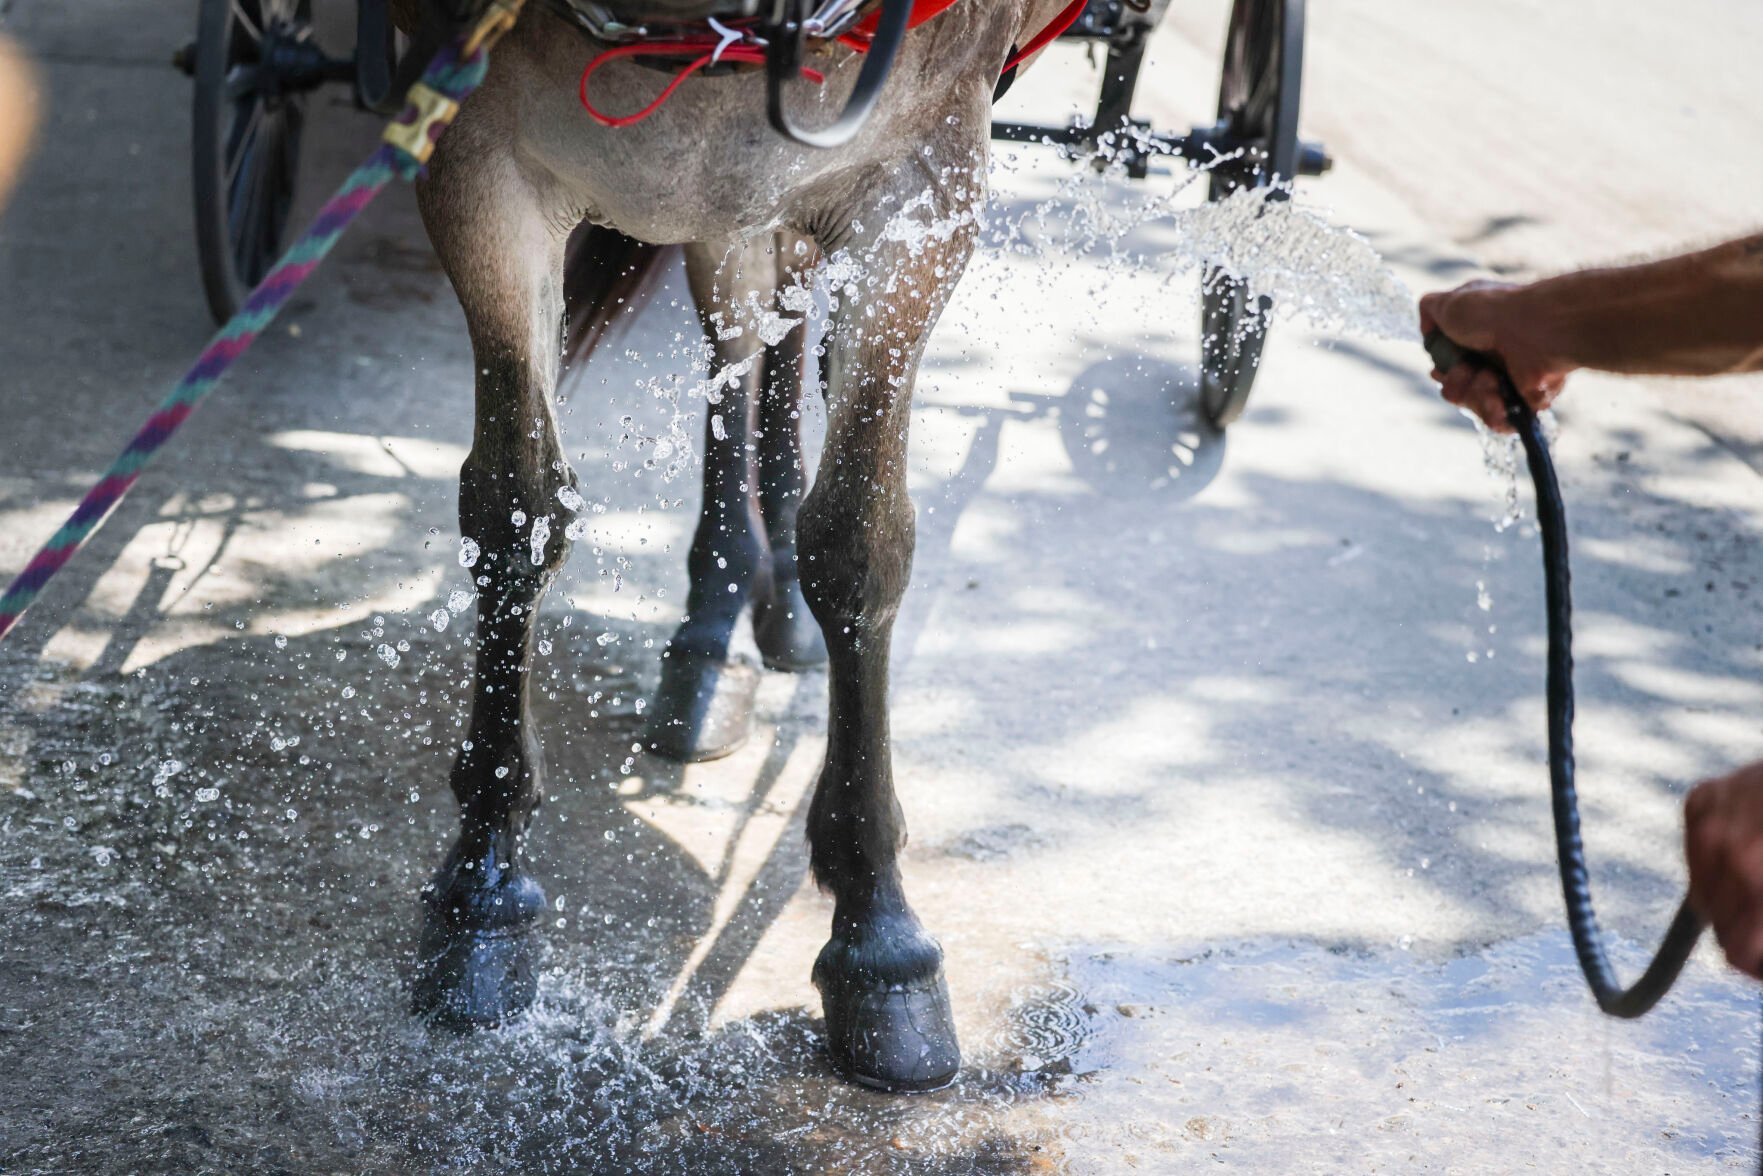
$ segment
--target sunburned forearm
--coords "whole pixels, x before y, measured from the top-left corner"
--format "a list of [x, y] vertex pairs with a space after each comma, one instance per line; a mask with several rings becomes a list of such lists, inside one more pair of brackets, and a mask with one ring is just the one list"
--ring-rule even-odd
[[1635, 266], [1583, 271], [1541, 281], [1523, 291], [1524, 299], [1559, 345], [1559, 353], [1573, 365], [1629, 374], [1706, 375], [1763, 370], [1763, 233], [1700, 252]]

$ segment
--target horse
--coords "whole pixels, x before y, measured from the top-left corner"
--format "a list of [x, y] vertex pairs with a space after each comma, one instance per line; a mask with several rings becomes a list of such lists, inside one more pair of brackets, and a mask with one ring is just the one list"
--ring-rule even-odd
[[[650, 738], [677, 758], [702, 758], [727, 748], [745, 715], [718, 712], [733, 625], [748, 601], [767, 663], [793, 669], [826, 659], [829, 699], [825, 755], [806, 820], [811, 872], [834, 902], [830, 936], [813, 964], [832, 1065], [849, 1080], [886, 1091], [932, 1090], [953, 1080], [961, 1060], [939, 946], [909, 905], [899, 860], [906, 829], [891, 769], [888, 703], [890, 636], [911, 572], [915, 518], [906, 487], [909, 408], [923, 348], [972, 251], [986, 195], [991, 103], [1006, 60], [1058, 17], [1068, 0], [960, 0], [906, 34], [866, 124], [842, 146], [810, 148], [770, 128], [766, 71], [693, 73], [645, 120], [614, 128], [584, 114], [584, 63], [606, 50], [559, 6], [531, 4], [496, 50], [486, 80], [439, 143], [416, 193], [423, 224], [465, 314], [476, 370], [474, 436], [460, 473], [459, 526], [479, 551], [471, 719], [449, 777], [460, 807], [460, 833], [428, 886], [411, 996], [417, 1012], [457, 1029], [500, 1024], [534, 1000], [543, 893], [524, 848], [543, 787], [543, 755], [527, 710], [538, 607], [570, 548], [562, 503], [575, 500], [579, 478], [564, 455], [553, 410], [567, 289], [584, 296], [601, 320], [670, 246], [682, 247], [692, 296], [718, 371], [743, 371], [720, 410], [723, 436], [707, 435], [704, 506], [689, 556], [692, 584], [685, 617], [666, 648]], [[755, 330], [727, 330], [756, 304], [775, 305], [800, 239], [827, 260], [824, 369], [803, 353], [802, 335], [769, 347]], [[852, 91], [863, 55], [831, 39], [811, 43], [804, 65], [824, 75], [824, 86], [794, 78], [780, 100], [797, 125], [825, 124]], [[638, 61], [613, 60], [593, 74], [598, 109], [640, 111], [669, 79]], [[808, 382], [822, 390], [827, 416], [824, 450], [811, 486], [804, 491], [795, 405]], [[705, 22], [722, 11], [707, 0], [632, 0], [610, 6], [619, 21]], [[420, 21], [420, 0], [401, 0], [394, 17], [408, 31]], [[585, 223], [593, 237], [569, 265], [571, 234]], [[751, 444], [759, 450], [756, 494], [747, 467]]]

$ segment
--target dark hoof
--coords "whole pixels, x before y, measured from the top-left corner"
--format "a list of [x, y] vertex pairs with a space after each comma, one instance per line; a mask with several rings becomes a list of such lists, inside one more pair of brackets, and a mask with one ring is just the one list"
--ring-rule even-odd
[[749, 663], [725, 662], [697, 656], [677, 654], [663, 658], [661, 679], [639, 740], [650, 752], [678, 762], [701, 762], [720, 758], [737, 750], [750, 735], [754, 699], [760, 675]]
[[940, 966], [921, 978], [895, 983], [884, 982], [861, 971], [844, 971], [828, 963], [843, 951], [836, 941], [824, 948], [814, 970], [814, 983], [821, 992], [830, 1060], [841, 1074], [859, 1084], [889, 1092], [922, 1092], [940, 1089], [953, 1081], [959, 1071], [960, 1055], [946, 984]]
[[766, 668], [777, 671], [798, 672], [820, 666], [826, 662], [828, 654], [822, 633], [805, 600], [799, 581], [791, 580], [778, 584], [771, 602], [755, 602], [753, 616], [754, 636]]
[[478, 931], [446, 926], [445, 921], [431, 914], [425, 923], [413, 984], [412, 1009], [436, 1025], [462, 1031], [497, 1026], [518, 1016], [532, 1004], [536, 993], [536, 966], [540, 946], [531, 923]]

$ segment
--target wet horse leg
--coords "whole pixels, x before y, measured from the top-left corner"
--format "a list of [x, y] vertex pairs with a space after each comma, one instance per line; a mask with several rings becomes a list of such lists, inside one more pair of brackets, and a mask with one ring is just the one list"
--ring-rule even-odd
[[[805, 383], [820, 389], [820, 361], [807, 347], [806, 326], [797, 326], [767, 350], [764, 379], [758, 410], [759, 497], [770, 554], [770, 578], [755, 595], [753, 616], [754, 636], [767, 668], [793, 673], [823, 664], [828, 657], [824, 640], [801, 591], [795, 526], [806, 482], [801, 445], [800, 409]], [[792, 234], [778, 234], [779, 260], [791, 255]]]
[[722, 384], [719, 402], [707, 406], [702, 507], [687, 560], [690, 583], [684, 616], [663, 653], [661, 678], [642, 737], [645, 747], [669, 758], [693, 763], [732, 753], [749, 736], [756, 678], [750, 669], [728, 661], [729, 643], [757, 582], [767, 580], [766, 545], [754, 480], [754, 411], [766, 367], [763, 343], [751, 319], [751, 307], [770, 302], [776, 285], [777, 265], [761, 241], [719, 246], [695, 244], [685, 248], [688, 281], [711, 353], [712, 374], [745, 369], [731, 384]]
[[432, 162], [430, 176], [417, 191], [426, 226], [466, 314], [477, 371], [474, 440], [461, 472], [459, 512], [462, 536], [476, 544], [477, 617], [474, 689], [469, 731], [452, 768], [451, 785], [461, 807], [460, 835], [424, 894], [426, 909], [412, 1000], [417, 1011], [454, 1028], [495, 1024], [524, 1009], [533, 999], [538, 942], [534, 932], [546, 898], [524, 862], [523, 838], [541, 796], [542, 756], [528, 708], [528, 672], [539, 603], [567, 554], [557, 491], [576, 482], [562, 451], [551, 403], [557, 368], [565, 217], [549, 207], [494, 137], [463, 115]]
[[828, 645], [830, 702], [826, 757], [807, 820], [815, 878], [834, 898], [832, 935], [812, 971], [825, 1010], [828, 1048], [835, 1065], [859, 1083], [890, 1090], [923, 1090], [946, 1084], [958, 1071], [959, 1053], [942, 967], [942, 952], [907, 903], [898, 858], [906, 832], [892, 777], [887, 696], [891, 631], [910, 573], [915, 521], [906, 486], [907, 435], [912, 387], [924, 342], [971, 249], [971, 219], [960, 216], [979, 195], [977, 177], [952, 193], [949, 177], [909, 161], [865, 189], [897, 198], [843, 212], [841, 220], [881, 228], [909, 198], [929, 190], [938, 219], [950, 231], [927, 233], [913, 245], [897, 239], [848, 241], [863, 267], [833, 316], [827, 392], [828, 436], [813, 487], [800, 507], [799, 532], [803, 589]]

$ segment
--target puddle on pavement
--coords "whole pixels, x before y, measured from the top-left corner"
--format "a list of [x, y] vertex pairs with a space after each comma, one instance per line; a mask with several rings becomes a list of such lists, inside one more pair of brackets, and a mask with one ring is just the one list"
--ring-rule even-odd
[[[0, 1030], [10, 1078], [0, 1089], [0, 1160], [7, 1170], [707, 1172], [1174, 1172], [1212, 1161], [1261, 1172], [1484, 1171], [1487, 1158], [1534, 1154], [1542, 1171], [1693, 1172], [1746, 1169], [1753, 1153], [1758, 1012], [1749, 991], [1700, 961], [1658, 1014], [1638, 1024], [1606, 1025], [1588, 1006], [1562, 934], [1551, 932], [1441, 960], [1390, 947], [1263, 941], [1157, 948], [1027, 943], [1005, 959], [964, 961], [980, 1015], [963, 1025], [969, 1068], [949, 1091], [899, 1099], [845, 1086], [824, 1069], [807, 983], [758, 1016], [717, 1024], [687, 1005], [651, 1040], [643, 1026], [709, 922], [718, 882], [619, 802], [641, 683], [609, 655], [647, 639], [641, 631], [604, 646], [584, 626], [551, 632], [560, 649], [541, 710], [552, 768], [550, 826], [537, 851], [559, 906], [538, 1008], [517, 1027], [467, 1038], [429, 1032], [406, 1015], [400, 981], [415, 929], [414, 895], [453, 824], [444, 771], [465, 657], [459, 639], [416, 626], [257, 639], [183, 652], [136, 676], [83, 681], [49, 666], [7, 667], [29, 681], [0, 718], [0, 891], [8, 910], [0, 963]], [[1014, 826], [973, 846], [975, 857], [1006, 856], [1030, 829]], [[391, 672], [374, 650], [401, 641], [403, 670]], [[598, 721], [569, 718], [597, 691]]]

